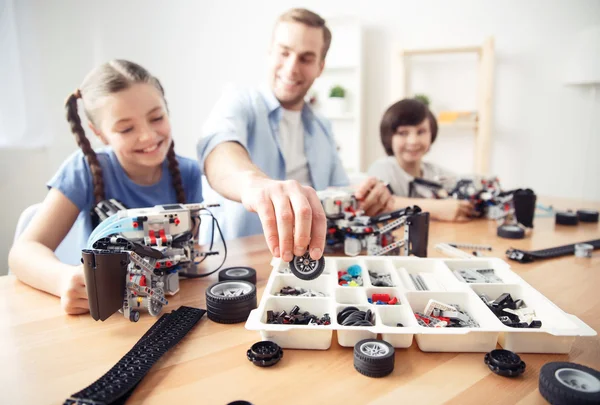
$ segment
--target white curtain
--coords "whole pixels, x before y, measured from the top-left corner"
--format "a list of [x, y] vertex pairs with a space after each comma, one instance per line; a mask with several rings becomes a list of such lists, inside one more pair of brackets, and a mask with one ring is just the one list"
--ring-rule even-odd
[[36, 97], [35, 91], [28, 95], [28, 85], [36, 81], [32, 73], [35, 69], [25, 69], [25, 64], [31, 62], [23, 54], [23, 45], [28, 39], [20, 36], [15, 0], [0, 0], [0, 149], [11, 148], [37, 148], [49, 145], [49, 134], [42, 128], [36, 128], [36, 123], [42, 122], [35, 115], [40, 113], [39, 102], [39, 93]]

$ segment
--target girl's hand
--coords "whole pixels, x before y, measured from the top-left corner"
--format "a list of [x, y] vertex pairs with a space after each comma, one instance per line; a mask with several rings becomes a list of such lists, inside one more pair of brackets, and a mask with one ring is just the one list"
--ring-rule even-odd
[[471, 202], [463, 200], [448, 199], [436, 201], [436, 204], [439, 204], [439, 209], [436, 209], [432, 214], [433, 218], [441, 221], [460, 222], [465, 222], [470, 220], [473, 215], [474, 208]]
[[62, 281], [61, 293], [60, 294], [62, 309], [68, 314], [83, 314], [89, 312], [89, 305], [83, 270], [83, 265], [74, 267], [72, 271], [66, 272]]

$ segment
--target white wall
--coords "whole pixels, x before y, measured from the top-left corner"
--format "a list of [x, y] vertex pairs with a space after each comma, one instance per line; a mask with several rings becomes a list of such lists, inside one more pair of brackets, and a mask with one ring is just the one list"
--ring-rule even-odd
[[[36, 80], [29, 83], [44, 107], [33, 126], [52, 135], [51, 147], [34, 150], [0, 150], [0, 192], [3, 197], [1, 220], [4, 228], [0, 238], [0, 259], [5, 263], [18, 215], [27, 206], [42, 199], [46, 192], [44, 183], [76, 147], [64, 118], [63, 102], [92, 67], [110, 58], [126, 58], [139, 62], [158, 76], [166, 89], [178, 152], [193, 157], [200, 127], [226, 82], [253, 85], [265, 79], [265, 56], [273, 22], [277, 15], [291, 6], [304, 6], [327, 16], [358, 15], [365, 23], [365, 126], [372, 141], [366, 151], [366, 160], [370, 163], [383, 154], [378, 137], [379, 118], [390, 102], [389, 81], [392, 51], [397, 44], [411, 48], [479, 44], [490, 34], [496, 38], [496, 73], [494, 111], [492, 171], [508, 186], [529, 186], [539, 194], [600, 200], [599, 163], [600, 94], [591, 102], [588, 89], [563, 86], [565, 56], [570, 47], [570, 38], [584, 27], [600, 24], [600, 2], [594, 0], [566, 1], [421, 1], [374, 1], [348, 0], [295, 2], [286, 0], [197, 2], [193, 1], [119, 1], [85, 2], [74, 0], [27, 0], [16, 2], [18, 31], [22, 41], [21, 64]], [[432, 154], [461, 157], [458, 140], [448, 141], [442, 132]], [[594, 137], [589, 137], [589, 111], [595, 111]]]

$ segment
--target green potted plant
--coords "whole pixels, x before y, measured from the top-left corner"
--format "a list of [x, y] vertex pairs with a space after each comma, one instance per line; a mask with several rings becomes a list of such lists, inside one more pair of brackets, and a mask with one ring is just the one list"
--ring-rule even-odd
[[340, 85], [335, 85], [330, 89], [328, 101], [328, 106], [327, 111], [329, 115], [341, 115], [347, 113], [347, 108], [346, 89]]
[[420, 101], [428, 107], [429, 107], [430, 103], [429, 97], [424, 94], [415, 94], [414, 99]]

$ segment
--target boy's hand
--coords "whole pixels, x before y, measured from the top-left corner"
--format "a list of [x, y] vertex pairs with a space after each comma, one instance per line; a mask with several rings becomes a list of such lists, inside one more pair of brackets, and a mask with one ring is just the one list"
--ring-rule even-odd
[[325, 245], [327, 223], [325, 214], [321, 202], [313, 188], [305, 186], [294, 180], [280, 181], [264, 178], [252, 178], [241, 192], [241, 200], [246, 209], [259, 215], [267, 244], [273, 256], [282, 258], [284, 262], [289, 262], [293, 259], [293, 255], [302, 256], [308, 248], [312, 259], [317, 260], [322, 257]]
[[81, 314], [89, 312], [89, 305], [83, 270], [83, 265], [74, 267], [73, 270], [64, 275], [60, 296], [61, 300], [61, 305], [64, 311], [68, 314]]
[[366, 215], [373, 216], [385, 212], [392, 198], [392, 195], [386, 184], [382, 182], [374, 177], [370, 177], [360, 184], [354, 194], [359, 201], [360, 208], [364, 210]]
[[466, 222], [472, 219], [474, 208], [471, 202], [464, 200], [446, 199], [436, 201], [436, 204], [439, 204], [439, 209], [435, 210], [434, 218], [442, 221], [459, 222]]

